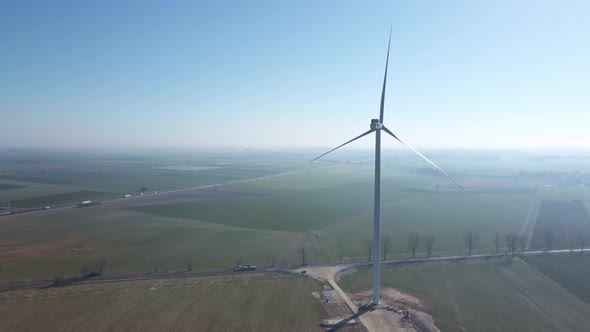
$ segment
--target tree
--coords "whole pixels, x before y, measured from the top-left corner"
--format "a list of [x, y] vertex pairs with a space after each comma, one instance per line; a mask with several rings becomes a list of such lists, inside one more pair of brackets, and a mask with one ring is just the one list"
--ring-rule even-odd
[[510, 254], [511, 252], [513, 257], [514, 255], [518, 245], [519, 238], [517, 234], [515, 233], [507, 233], [504, 238], [506, 245]]
[[103, 272], [107, 265], [107, 260], [104, 258], [100, 258], [96, 264], [97, 272], [97, 273], [99, 276], [103, 274]]
[[82, 276], [87, 277], [90, 271], [89, 267], [87, 265], [83, 265], [80, 270], [80, 272], [84, 275]]
[[436, 238], [432, 235], [426, 235], [425, 237], [424, 235], [424, 240], [423, 240], [425, 248], [427, 252], [427, 257], [430, 257], [432, 253], [433, 246], [435, 242]]
[[62, 284], [63, 282], [64, 276], [63, 278], [63, 273], [59, 273], [61, 274], [55, 276], [53, 280], [53, 284], [54, 286], [58, 286]]
[[368, 261], [371, 261], [373, 250], [373, 243], [372, 238], [369, 238], [365, 240], [364, 243], [365, 250], [367, 250], [368, 254]]
[[528, 239], [526, 235], [521, 235], [518, 241], [519, 246], [520, 244], [520, 251], [521, 253], [525, 251], [528, 241]]
[[544, 234], [546, 245], [547, 251], [551, 250], [551, 248], [553, 240], [553, 231], [550, 229], [546, 229], [544, 230]]
[[190, 271], [188, 272], [192, 271], [193, 267], [193, 265], [192, 261], [187, 261], [185, 265], [187, 271]]
[[581, 249], [581, 253], [585, 252], [584, 251], [585, 239], [586, 237], [583, 235], [578, 235], [578, 241]]
[[469, 231], [464, 234], [464, 242], [469, 251], [468, 255], [470, 255], [472, 254], [472, 250], [475, 245], [477, 242], [478, 238], [477, 234], [472, 231]]
[[408, 247], [412, 253], [412, 259], [414, 259], [416, 250], [420, 242], [420, 237], [417, 233], [413, 232], [409, 235], [408, 240]]
[[499, 252], [499, 250], [501, 243], [501, 234], [497, 233], [492, 236], [492, 242], [493, 242], [496, 249], [496, 254], [500, 253]]
[[391, 248], [392, 246], [391, 237], [389, 236], [385, 236], [382, 240], [382, 244], [383, 260], [386, 260], [387, 254]]
[[301, 266], [303, 266], [307, 265], [306, 253], [306, 249], [304, 244], [302, 243], [297, 249], [297, 255], [301, 257]]

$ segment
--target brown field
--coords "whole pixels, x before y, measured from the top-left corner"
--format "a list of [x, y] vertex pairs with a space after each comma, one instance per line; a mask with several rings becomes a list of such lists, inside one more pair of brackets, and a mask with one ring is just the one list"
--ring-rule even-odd
[[0, 310], [3, 318], [0, 322], [0, 331], [24, 331], [28, 330], [61, 331], [109, 330], [127, 331], [131, 330], [154, 331], [322, 331], [315, 323], [326, 318], [327, 313], [319, 301], [311, 294], [322, 289], [321, 283], [307, 278], [265, 273], [214, 276], [92, 283], [42, 289], [17, 290], [0, 293]]

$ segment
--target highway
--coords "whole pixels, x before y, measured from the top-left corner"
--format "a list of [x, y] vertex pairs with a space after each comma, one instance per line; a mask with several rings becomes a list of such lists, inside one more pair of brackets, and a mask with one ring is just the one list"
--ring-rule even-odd
[[[343, 164], [333, 164], [329, 165], [326, 165], [294, 171], [289, 171], [253, 178], [234, 180], [211, 184], [164, 190], [159, 191], [155, 191], [148, 193], [144, 193], [128, 197], [122, 197], [104, 200], [96, 203], [103, 205], [128, 200], [138, 200], [150, 197], [165, 195], [188, 191], [195, 190], [200, 190], [214, 188], [234, 184], [247, 182], [260, 181], [276, 178], [294, 175], [326, 168], [338, 166]], [[45, 209], [41, 208], [14, 212], [12, 214], [0, 215], [0, 219], [19, 216], [35, 216], [62, 211], [78, 207], [78, 203], [73, 205], [53, 206], [49, 209]], [[81, 203], [85, 198], [80, 198]]]

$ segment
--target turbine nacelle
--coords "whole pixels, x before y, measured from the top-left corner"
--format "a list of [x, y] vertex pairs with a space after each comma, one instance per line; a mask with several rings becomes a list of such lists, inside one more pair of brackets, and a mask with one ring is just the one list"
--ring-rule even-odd
[[371, 122], [370, 126], [371, 130], [379, 130], [383, 128], [383, 124], [379, 122], [379, 119], [372, 119]]

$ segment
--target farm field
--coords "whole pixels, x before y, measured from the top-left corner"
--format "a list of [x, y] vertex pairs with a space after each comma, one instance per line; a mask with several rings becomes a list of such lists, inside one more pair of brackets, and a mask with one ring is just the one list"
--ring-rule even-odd
[[0, 293], [0, 311], [5, 319], [0, 322], [0, 330], [7, 331], [51, 330], [56, 331], [109, 330], [132, 331], [315, 331], [323, 331], [314, 323], [325, 318], [327, 313], [319, 301], [312, 296], [312, 292], [322, 291], [322, 284], [309, 278], [273, 274], [249, 273], [238, 275], [226, 275], [206, 277], [176, 278], [79, 284], [71, 286], [7, 291]]
[[84, 190], [82, 191], [76, 191], [46, 196], [42, 196], [26, 199], [12, 201], [12, 206], [17, 207], [40, 207], [57, 203], [73, 203], [80, 202], [80, 197], [84, 197], [86, 199], [94, 199], [102, 197], [110, 193]]
[[[20, 184], [25, 187], [0, 190], [0, 201], [10, 200], [24, 206], [54, 206], [56, 201], [101, 200], [109, 196], [120, 198], [127, 193], [137, 196], [140, 186], [146, 186], [148, 192], [157, 188], [175, 188], [248, 178], [256, 181], [223, 185], [213, 190], [188, 191], [172, 195], [148, 197], [87, 208], [34, 216], [16, 216], [0, 220], [0, 279], [50, 278], [61, 273], [67, 276], [79, 275], [81, 266], [105, 256], [109, 261], [108, 272], [143, 272], [159, 269], [182, 270], [189, 260], [195, 268], [229, 268], [239, 261], [259, 265], [296, 265], [302, 261], [297, 253], [299, 247], [306, 246], [308, 263], [312, 264], [366, 260], [365, 242], [372, 231], [373, 163], [364, 151], [345, 152], [334, 158], [310, 164], [306, 162], [316, 154], [312, 151], [287, 153], [272, 151], [141, 153], [124, 154], [112, 152], [73, 153], [6, 154], [0, 157], [0, 183]], [[393, 244], [388, 257], [408, 257], [407, 237], [412, 231], [422, 235], [435, 235], [434, 255], [464, 254], [463, 234], [471, 230], [480, 236], [475, 248], [476, 252], [490, 252], [492, 248], [491, 235], [532, 229], [531, 215], [539, 208], [540, 192], [548, 188], [557, 196], [561, 189], [568, 200], [580, 199], [583, 204], [583, 187], [538, 187], [545, 180], [555, 182], [567, 173], [547, 174], [541, 169], [555, 164], [538, 165], [514, 156], [490, 157], [459, 153], [432, 153], [432, 157], [467, 186], [463, 192], [447, 180], [427, 171], [422, 162], [399, 151], [388, 151], [383, 160], [382, 179], [382, 231], [384, 236], [390, 236]], [[329, 165], [334, 166], [288, 176], [256, 180], [260, 176]], [[539, 171], [522, 175], [516, 170], [530, 166]], [[422, 247], [416, 255], [424, 256]]]
[[550, 278], [557, 283], [590, 305], [590, 282], [587, 280], [590, 275], [590, 256], [585, 253], [582, 255], [578, 254], [562, 254], [556, 255], [528, 256], [524, 258], [527, 263]]
[[[136, 194], [142, 186], [151, 191], [210, 184], [273, 174], [288, 170], [295, 170], [309, 167], [295, 155], [283, 154], [284, 158], [273, 158], [269, 153], [253, 152], [217, 153], [197, 153], [192, 152], [154, 153], [149, 154], [137, 152], [129, 154], [68, 152], [51, 154], [27, 152], [14, 155], [7, 153], [0, 157], [0, 186], [6, 186], [0, 193], [0, 201], [9, 201], [24, 200], [26, 206], [35, 205], [38, 197], [82, 191], [95, 191], [112, 193], [111, 197], [117, 197], [124, 194]], [[52, 200], [47, 200], [41, 203], [54, 205], [66, 202], [57, 196]], [[80, 196], [80, 201], [85, 200], [86, 196]]]
[[2, 183], [0, 183], [0, 190], [3, 190], [12, 189], [24, 187], [22, 186], [17, 185]]
[[[392, 287], [417, 297], [427, 306], [435, 321], [436, 326], [442, 331], [458, 331], [462, 330], [477, 331], [584, 331], [590, 322], [590, 306], [543, 274], [519, 259], [509, 261], [492, 259], [487, 261], [466, 261], [458, 263], [426, 263], [410, 266], [388, 266], [382, 269], [382, 287]], [[371, 270], [366, 269], [344, 277], [338, 283], [349, 294], [371, 289]]]
[[303, 234], [277, 231], [262, 231], [197, 221], [158, 217], [125, 210], [111, 209], [81, 210], [72, 211], [0, 223], [0, 261], [3, 265], [0, 280], [39, 279], [51, 278], [62, 273], [66, 276], [78, 276], [83, 265], [92, 265], [101, 257], [108, 259], [107, 273], [152, 271], [156, 269], [174, 271], [184, 270], [187, 262], [192, 262], [195, 269], [202, 268], [232, 268], [239, 259], [245, 264], [268, 265], [274, 260], [276, 265], [297, 264], [296, 248], [303, 240]]
[[531, 248], [547, 248], [546, 242], [545, 231], [550, 230], [552, 237], [551, 249], [577, 247], [579, 236], [590, 237], [590, 219], [588, 211], [584, 203], [580, 200], [568, 201], [543, 200], [541, 204], [535, 229], [532, 237]]

